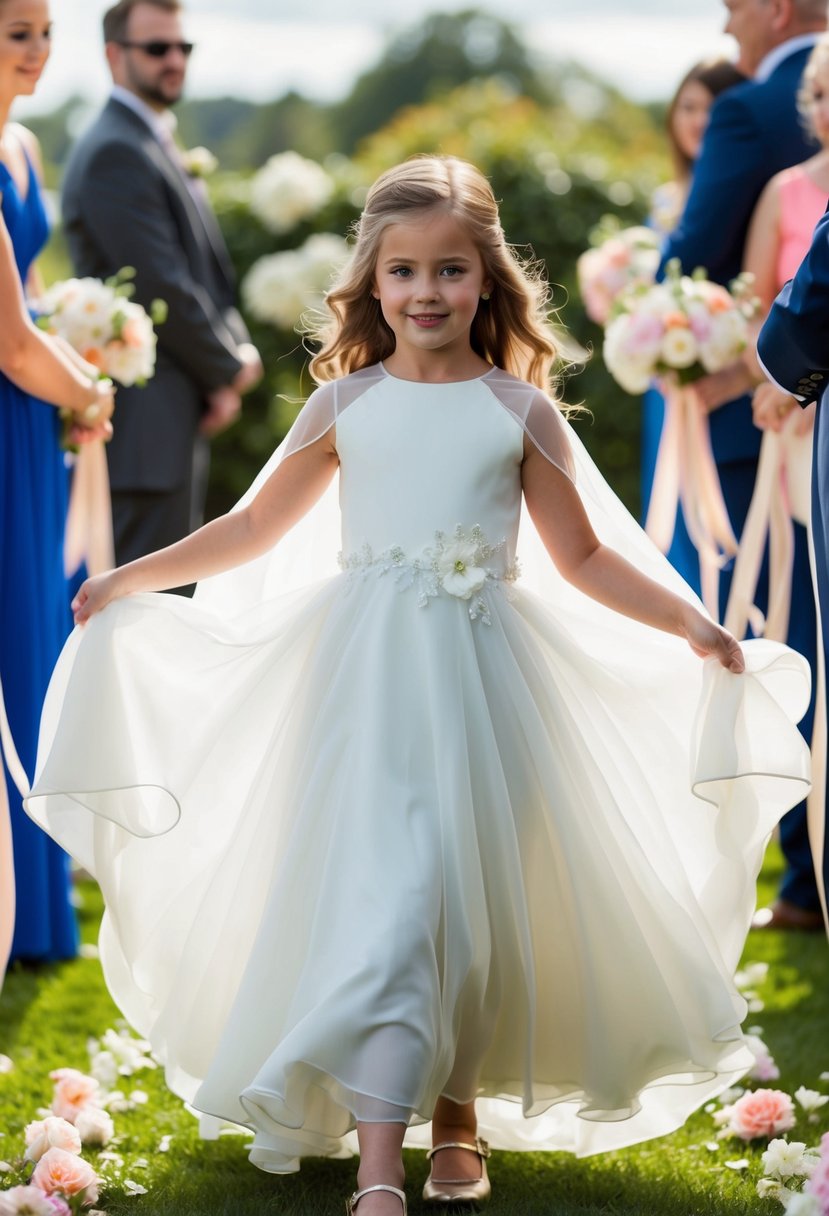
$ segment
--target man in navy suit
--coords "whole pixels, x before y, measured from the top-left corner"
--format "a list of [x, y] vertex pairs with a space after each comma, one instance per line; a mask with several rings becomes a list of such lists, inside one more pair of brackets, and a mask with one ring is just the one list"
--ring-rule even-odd
[[[829, 665], [829, 417], [826, 394], [829, 383], [829, 214], [825, 214], [817, 225], [810, 250], [793, 279], [780, 292], [759, 335], [758, 355], [769, 377], [782, 389], [796, 398], [805, 409], [817, 401], [813, 447], [812, 520], [816, 573], [825, 665]], [[827, 825], [824, 821], [821, 840], [816, 840], [824, 897], [829, 879], [829, 855]]]
[[[741, 272], [748, 225], [761, 190], [774, 174], [806, 159], [816, 151], [798, 112], [797, 98], [803, 70], [814, 43], [827, 24], [827, 0], [724, 0], [728, 15], [725, 28], [739, 43], [739, 66], [750, 79], [726, 91], [714, 103], [683, 217], [665, 245], [663, 264], [676, 257], [686, 273], [703, 266], [710, 279], [726, 285]], [[754, 487], [762, 434], [753, 424], [748, 372], [740, 363], [696, 383], [702, 407], [709, 411], [712, 447], [728, 513], [737, 538], [742, 532]], [[822, 921], [806, 827], [806, 809], [803, 803], [787, 815], [781, 827], [781, 842], [788, 866], [779, 897], [765, 923], [782, 928], [820, 928]], [[792, 610], [787, 641], [815, 666], [816, 626], [805, 528], [796, 525]], [[726, 568], [720, 577], [720, 615], [724, 616], [732, 575]], [[757, 592], [757, 605], [765, 611], [767, 596], [767, 571], [764, 566]], [[800, 726], [806, 738], [811, 738], [813, 704]]]

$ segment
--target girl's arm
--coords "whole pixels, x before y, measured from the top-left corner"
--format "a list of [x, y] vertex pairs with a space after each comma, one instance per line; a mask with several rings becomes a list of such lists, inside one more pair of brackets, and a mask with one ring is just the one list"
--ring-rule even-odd
[[743, 655], [737, 642], [731, 635], [684, 600], [645, 575], [616, 552], [600, 543], [593, 530], [579, 495], [573, 483], [526, 438], [522, 474], [523, 488], [528, 508], [544, 544], [562, 576], [581, 591], [617, 612], [669, 633], [685, 638], [693, 651], [701, 657], [716, 657], [723, 666], [734, 672], [744, 671]]
[[324, 492], [338, 465], [332, 430], [311, 444], [290, 455], [281, 463], [248, 506], [212, 521], [179, 542], [84, 582], [72, 604], [76, 624], [82, 624], [116, 598], [140, 591], [161, 591], [196, 582], [252, 560], [272, 548], [285, 533], [300, 520]]

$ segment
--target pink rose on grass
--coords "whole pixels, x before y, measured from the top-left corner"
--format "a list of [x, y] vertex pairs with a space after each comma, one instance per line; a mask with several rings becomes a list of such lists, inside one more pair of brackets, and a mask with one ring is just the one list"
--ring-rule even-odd
[[40, 1187], [30, 1185], [15, 1187], [0, 1193], [0, 1216], [71, 1216], [70, 1208], [60, 1197], [46, 1194]]
[[77, 1155], [81, 1153], [81, 1136], [74, 1126], [64, 1118], [51, 1116], [41, 1121], [33, 1121], [25, 1127], [26, 1159], [36, 1163], [49, 1148], [56, 1147]]
[[34, 1170], [31, 1181], [33, 1185], [39, 1187], [49, 1195], [57, 1193], [68, 1198], [83, 1194], [86, 1201], [94, 1202], [98, 1195], [98, 1178], [91, 1166], [80, 1157], [58, 1148], [51, 1148], [41, 1158]]
[[789, 1129], [795, 1125], [795, 1115], [792, 1099], [784, 1092], [772, 1089], [760, 1089], [743, 1094], [731, 1107], [728, 1131], [746, 1141], [758, 1138], [769, 1138]]
[[74, 1069], [59, 1069], [50, 1073], [51, 1079], [55, 1082], [53, 1094], [52, 1109], [54, 1114], [73, 1123], [79, 1111], [87, 1106], [100, 1106], [100, 1085], [95, 1079]]

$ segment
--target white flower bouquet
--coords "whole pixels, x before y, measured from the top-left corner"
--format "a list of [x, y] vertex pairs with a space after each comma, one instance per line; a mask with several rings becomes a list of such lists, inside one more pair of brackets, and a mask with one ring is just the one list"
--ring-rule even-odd
[[593, 234], [597, 244], [583, 253], [577, 261], [577, 277], [586, 312], [590, 319], [603, 326], [608, 323], [614, 304], [621, 294], [634, 288], [653, 284], [660, 259], [658, 234], [643, 225], [624, 228], [604, 222]]
[[756, 310], [756, 301], [752, 294], [750, 276], [741, 275], [727, 288], [710, 282], [700, 270], [689, 276], [682, 274], [677, 260], [668, 264], [665, 282], [627, 290], [616, 301], [605, 333], [604, 358], [608, 369], [621, 387], [633, 395], [644, 392], [655, 375], [672, 375], [681, 385], [689, 384], [704, 375], [718, 371], [737, 360], [748, 344], [748, 321]]
[[134, 290], [132, 282], [135, 272], [132, 268], [124, 268], [106, 282], [93, 278], [71, 279], [54, 283], [35, 304], [39, 327], [65, 341], [103, 376], [107, 376], [124, 386], [143, 385], [155, 373], [156, 337], [154, 326], [163, 322], [167, 310], [164, 301], [153, 301], [149, 315], [143, 307], [129, 299]]

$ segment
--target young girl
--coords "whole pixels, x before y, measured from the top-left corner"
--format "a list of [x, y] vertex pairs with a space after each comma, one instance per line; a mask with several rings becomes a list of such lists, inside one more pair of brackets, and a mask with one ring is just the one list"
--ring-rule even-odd
[[[170, 1086], [202, 1110], [254, 1128], [252, 1161], [272, 1173], [297, 1169], [301, 1156], [338, 1153], [355, 1124], [362, 1161], [349, 1209], [365, 1216], [405, 1213], [401, 1147], [408, 1125], [430, 1121], [434, 1150], [424, 1196], [435, 1203], [480, 1202], [489, 1194], [482, 1132], [500, 1146], [595, 1152], [665, 1133], [752, 1066], [738, 1027], [746, 1007], [731, 983], [753, 906], [753, 883], [771, 826], [807, 783], [806, 750], [793, 724], [809, 695], [804, 663], [783, 647], [757, 641], [745, 648], [712, 622], [608, 490], [544, 389], [554, 354], [541, 288], [507, 248], [490, 186], [475, 168], [454, 159], [420, 157], [387, 172], [370, 190], [351, 263], [329, 300], [333, 321], [312, 370], [321, 381], [282, 447], [238, 508], [180, 543], [83, 584], [75, 605], [77, 629], [56, 671], [43, 718], [39, 775], [27, 807], [99, 878], [107, 903], [100, 948], [109, 987], [123, 1011], [165, 1061]], [[194, 602], [144, 593], [202, 579]], [[340, 571], [329, 576], [338, 542], [333, 477], [339, 467]], [[520, 522], [522, 490], [531, 516]]]

